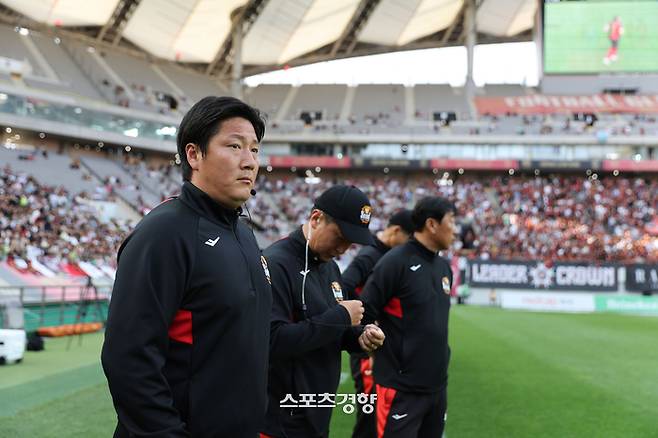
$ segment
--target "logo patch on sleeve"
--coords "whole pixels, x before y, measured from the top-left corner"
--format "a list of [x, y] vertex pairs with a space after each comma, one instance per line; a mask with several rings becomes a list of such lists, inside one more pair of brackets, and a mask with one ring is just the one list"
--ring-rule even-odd
[[344, 297], [343, 296], [342, 289], [340, 285], [337, 281], [335, 281], [331, 283], [331, 285], [332, 291], [337, 302], [343, 301]]
[[450, 295], [451, 290], [451, 286], [449, 278], [446, 276], [445, 275], [442, 279], [442, 286], [445, 294]]

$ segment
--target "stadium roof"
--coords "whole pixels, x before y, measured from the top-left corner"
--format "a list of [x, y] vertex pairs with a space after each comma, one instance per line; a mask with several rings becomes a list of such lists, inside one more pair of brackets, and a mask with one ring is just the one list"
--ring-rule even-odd
[[[233, 38], [235, 26], [243, 25], [242, 57], [245, 75], [276, 69], [284, 65], [298, 65], [337, 58], [420, 48], [462, 45], [466, 39], [463, 30], [465, 0], [93, 0], [0, 0], [0, 22], [51, 31], [84, 39], [91, 44], [110, 45], [152, 58], [175, 61], [204, 72], [222, 77], [227, 76], [233, 59]], [[518, 41], [530, 40], [538, 2], [534, 0], [477, 0], [476, 24], [479, 43]]]

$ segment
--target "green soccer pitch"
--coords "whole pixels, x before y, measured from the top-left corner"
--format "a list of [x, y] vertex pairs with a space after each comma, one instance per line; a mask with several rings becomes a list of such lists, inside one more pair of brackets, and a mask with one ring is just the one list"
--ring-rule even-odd
[[[489, 308], [454, 306], [451, 312], [450, 337], [452, 356], [450, 367], [448, 423], [446, 433], [448, 438], [479, 437], [655, 437], [658, 414], [658, 350], [656, 346], [658, 318], [609, 314], [578, 315], [518, 312]], [[115, 416], [98, 359], [102, 338], [101, 333], [83, 336], [81, 347], [76, 337], [70, 351], [66, 351], [67, 339], [46, 339], [46, 351], [27, 354], [22, 364], [0, 367], [0, 437], [109, 437], [113, 431]], [[331, 437], [350, 437], [354, 418], [336, 409], [332, 420]], [[351, 391], [353, 382], [348, 378], [340, 385], [339, 394]], [[345, 375], [350, 375], [346, 356], [342, 364]]]
[[[619, 0], [615, 1], [563, 2], [546, 4], [544, 19], [544, 73], [551, 74], [626, 72], [658, 72], [658, 1], [649, 1]], [[615, 16], [619, 16], [623, 24], [624, 31], [619, 43], [617, 61], [603, 62], [610, 45], [605, 27]]]

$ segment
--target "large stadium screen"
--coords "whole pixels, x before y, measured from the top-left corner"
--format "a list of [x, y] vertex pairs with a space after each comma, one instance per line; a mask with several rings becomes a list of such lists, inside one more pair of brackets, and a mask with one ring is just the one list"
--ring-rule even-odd
[[544, 73], [549, 74], [585, 74], [615, 72], [658, 72], [658, 0], [545, 0], [544, 5]]

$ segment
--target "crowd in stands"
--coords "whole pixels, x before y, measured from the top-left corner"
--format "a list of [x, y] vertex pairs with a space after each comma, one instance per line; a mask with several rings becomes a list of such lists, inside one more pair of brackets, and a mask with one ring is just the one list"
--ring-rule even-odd
[[[157, 203], [161, 202], [180, 193], [181, 182], [180, 173], [178, 169], [166, 163], [155, 164], [153, 163], [148, 164], [142, 160], [134, 157], [125, 156], [122, 166], [134, 181], [138, 183], [137, 187], [149, 190], [156, 195]], [[155, 205], [145, 200], [142, 195], [138, 195], [136, 208], [139, 213], [143, 215], [147, 214]]]
[[472, 220], [477, 236], [474, 254], [485, 258], [522, 259], [542, 259], [548, 261], [648, 262], [658, 263], [658, 234], [654, 230], [658, 213], [658, 179], [646, 180], [639, 178], [611, 178], [596, 180], [579, 177], [556, 176], [547, 178], [497, 178], [489, 180], [489, 186], [485, 189], [490, 195], [492, 202], [478, 206], [470, 211], [462, 211], [462, 216]]
[[[117, 248], [132, 227], [130, 223], [113, 220], [101, 221], [96, 210], [89, 202], [92, 196], [84, 192], [73, 195], [61, 187], [42, 185], [33, 177], [24, 173], [14, 172], [9, 166], [5, 166], [0, 172], [0, 261], [6, 261], [20, 270], [51, 276], [61, 272], [70, 272], [77, 269], [78, 263], [93, 263], [98, 269], [111, 271], [115, 266]], [[105, 199], [112, 201], [111, 195]]]
[[[248, 201], [244, 216], [251, 219], [254, 229], [271, 241], [283, 237], [304, 221], [312, 206], [312, 200], [334, 183], [353, 184], [361, 188], [370, 197], [374, 213], [370, 229], [377, 230], [385, 227], [387, 218], [399, 209], [412, 207], [415, 201], [427, 195], [438, 194], [449, 198], [456, 203], [460, 228], [453, 252], [470, 257], [554, 261], [613, 262], [627, 263], [638, 262], [658, 263], [658, 179], [611, 177], [598, 180], [579, 176], [509, 177], [476, 175], [460, 177], [453, 182], [448, 176], [430, 177], [329, 177], [308, 179], [264, 174], [258, 180], [258, 195]], [[134, 223], [115, 220], [101, 220], [97, 210], [89, 204], [90, 200], [114, 200], [116, 188], [124, 186], [117, 178], [108, 178], [89, 191], [74, 195], [61, 188], [43, 185], [31, 176], [5, 167], [0, 170], [0, 261], [7, 260], [16, 266], [41, 272], [62, 272], [65, 265], [86, 262], [112, 269], [116, 266], [116, 250]], [[160, 190], [160, 196], [149, 203], [139, 196], [135, 208], [145, 215], [161, 200], [178, 193], [180, 188], [179, 169], [168, 164], [148, 164], [133, 161], [124, 163], [124, 168], [138, 181], [149, 181], [152, 190]]]
[[[463, 177], [454, 182], [444, 179], [426, 179], [375, 178], [341, 179], [341, 183], [354, 184], [366, 191], [371, 200], [375, 214], [372, 229], [381, 229], [385, 224], [385, 219], [398, 209], [412, 206], [414, 201], [430, 194], [440, 194], [453, 200], [457, 207], [461, 230], [455, 249], [472, 257], [514, 259], [535, 259], [548, 261], [658, 262], [658, 180], [620, 177], [598, 180], [572, 176], [502, 178], [473, 176], [469, 178]], [[263, 224], [271, 236], [285, 234], [296, 225], [302, 223], [312, 204], [311, 200], [334, 182], [329, 180], [312, 185], [300, 178], [276, 179], [262, 179], [260, 185], [279, 208], [280, 214], [268, 205]]]

